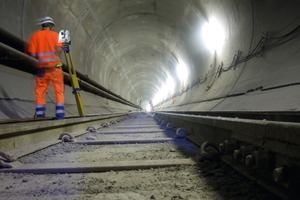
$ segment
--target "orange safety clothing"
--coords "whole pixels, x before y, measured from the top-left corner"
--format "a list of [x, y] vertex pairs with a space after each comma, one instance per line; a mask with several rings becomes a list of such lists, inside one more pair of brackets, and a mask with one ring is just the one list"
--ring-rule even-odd
[[36, 104], [43, 105], [47, 104], [46, 103], [46, 94], [50, 81], [51, 81], [54, 88], [55, 95], [56, 99], [56, 103], [64, 104], [64, 85], [62, 69], [61, 67], [59, 68], [51, 67], [53, 68], [46, 68], [45, 73], [43, 77], [37, 77], [36, 82], [35, 95], [36, 93]]
[[55, 95], [56, 99], [56, 103], [63, 104], [64, 102], [64, 89], [63, 72], [61, 67], [54, 67], [61, 63], [58, 53], [58, 49], [63, 45], [58, 42], [59, 38], [58, 33], [54, 31], [46, 29], [44, 29], [36, 32], [32, 35], [30, 41], [28, 50], [31, 54], [31, 55], [39, 60], [38, 65], [39, 69], [45, 68], [45, 71], [42, 76], [37, 76], [35, 92], [36, 96], [36, 105], [46, 105], [46, 94], [50, 81], [51, 81], [54, 88]]
[[58, 48], [62, 46], [63, 45], [57, 41], [59, 41], [59, 37], [57, 32], [49, 30], [40, 30], [36, 32], [31, 36], [31, 37], [28, 50], [31, 54], [31, 55], [39, 60], [38, 65], [40, 67], [55, 65], [60, 63], [61, 62], [58, 54]]

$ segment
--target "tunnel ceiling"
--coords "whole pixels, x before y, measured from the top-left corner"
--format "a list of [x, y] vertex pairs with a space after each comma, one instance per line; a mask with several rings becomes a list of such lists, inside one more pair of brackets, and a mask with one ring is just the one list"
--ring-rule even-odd
[[176, 67], [180, 61], [186, 64], [187, 68], [192, 68], [193, 64], [188, 52], [193, 50], [186, 45], [190, 42], [191, 34], [190, 29], [196, 30], [192, 22], [199, 23], [199, 21], [204, 20], [202, 10], [198, 1], [184, 0], [104, 0], [100, 1], [96, 0], [87, 0], [85, 1], [69, 1], [65, 2], [65, 7], [68, 8], [75, 18], [80, 19], [80, 24], [74, 25], [69, 25], [62, 19], [65, 25], [70, 26], [74, 38], [86, 38], [82, 42], [86, 43], [87, 49], [83, 50], [86, 57], [83, 63], [84, 69], [79, 68], [79, 70], [84, 72], [91, 78], [97, 81], [104, 86], [130, 100], [134, 103], [149, 102], [155, 95], [166, 81], [169, 75], [173, 78], [175, 83], [179, 82], [176, 73]]

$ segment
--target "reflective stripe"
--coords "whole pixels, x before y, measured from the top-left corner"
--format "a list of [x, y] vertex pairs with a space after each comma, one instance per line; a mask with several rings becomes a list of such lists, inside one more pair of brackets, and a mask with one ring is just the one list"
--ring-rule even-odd
[[57, 57], [58, 58], [53, 58], [39, 59], [40, 64], [41, 63], [43, 63], [55, 61], [59, 61], [61, 60]]
[[40, 104], [36, 105], [36, 112], [35, 113], [36, 117], [45, 117], [45, 112], [46, 108], [45, 105], [41, 105]]
[[45, 113], [45, 111], [36, 111], [36, 115], [39, 116], [40, 115], [44, 115]]
[[31, 36], [31, 37], [28, 50], [33, 56], [39, 60], [38, 66], [41, 67], [45, 64], [56, 64], [60, 63], [60, 60], [59, 55], [57, 51], [57, 47], [60, 47], [61, 45], [62, 44], [58, 43], [59, 37], [58, 33], [54, 31], [48, 30], [40, 30], [36, 32]]
[[56, 114], [60, 114], [65, 113], [64, 110], [56, 110]]
[[47, 63], [51, 62], [60, 61], [60, 59], [57, 53], [58, 52], [40, 52], [42, 53], [38, 53], [36, 54], [39, 60], [39, 63]]
[[56, 119], [64, 119], [65, 114], [64, 109], [64, 105], [59, 103], [56, 105]]
[[43, 53], [38, 53], [35, 55], [40, 56], [46, 56], [57, 55], [57, 52], [41, 52]]
[[64, 110], [64, 106], [61, 104], [57, 104], [56, 107], [56, 112], [57, 114], [64, 113], [65, 113]]

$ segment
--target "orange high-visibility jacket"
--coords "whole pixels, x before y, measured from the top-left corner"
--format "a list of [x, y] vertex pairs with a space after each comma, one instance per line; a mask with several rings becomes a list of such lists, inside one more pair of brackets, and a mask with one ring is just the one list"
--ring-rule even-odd
[[31, 54], [33, 56], [39, 60], [38, 66], [41, 67], [51, 64], [55, 65], [61, 63], [58, 53], [58, 47], [62, 46], [63, 45], [57, 41], [59, 37], [57, 32], [49, 30], [40, 30], [36, 32], [35, 32], [31, 37], [28, 50]]

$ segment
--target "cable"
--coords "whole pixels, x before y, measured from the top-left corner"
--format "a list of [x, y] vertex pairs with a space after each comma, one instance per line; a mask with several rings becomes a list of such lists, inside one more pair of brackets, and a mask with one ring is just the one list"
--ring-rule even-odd
[[[273, 48], [277, 47], [290, 41], [296, 37], [299, 36], [300, 30], [300, 25], [299, 25], [291, 31], [281, 36], [275, 37], [269, 37], [264, 33], [263, 32], [260, 40], [256, 46], [251, 52], [251, 53], [246, 56], [242, 58], [238, 61], [240, 63], [245, 62], [257, 56], [257, 55], [261, 55], [264, 51], [269, 50]], [[267, 45], [267, 42], [271, 41], [270, 40], [275, 41]]]

